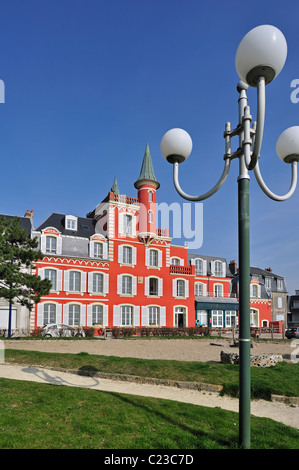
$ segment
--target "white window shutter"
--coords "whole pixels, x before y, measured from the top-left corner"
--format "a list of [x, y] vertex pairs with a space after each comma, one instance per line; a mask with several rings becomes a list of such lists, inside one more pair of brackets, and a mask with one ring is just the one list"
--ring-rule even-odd
[[203, 260], [203, 275], [207, 275], [207, 260]]
[[66, 270], [64, 273], [64, 291], [67, 291], [65, 292], [69, 291], [69, 271]]
[[80, 325], [81, 327], [86, 326], [86, 306], [82, 304], [80, 306]]
[[215, 261], [211, 261], [211, 275], [213, 275], [214, 277], [215, 273]]
[[62, 281], [63, 271], [61, 270], [57, 270], [57, 291], [61, 292], [62, 290]]
[[136, 265], [137, 255], [137, 251], [136, 247], [132, 247], [132, 264], [135, 265]]
[[132, 235], [135, 236], [136, 236], [136, 216], [132, 216]]
[[158, 250], [158, 267], [162, 267], [162, 251], [160, 250]]
[[39, 275], [41, 279], [44, 279], [45, 277], [44, 268], [40, 268], [38, 272]]
[[145, 251], [145, 265], [148, 266], [149, 266], [150, 262], [150, 252], [148, 248], [146, 248]]
[[41, 250], [44, 254], [46, 251], [46, 237], [43, 233], [40, 238], [41, 244]]
[[123, 213], [119, 213], [119, 220], [118, 218], [119, 226], [119, 231], [118, 229], [119, 234], [123, 234]]
[[147, 297], [149, 294], [149, 277], [145, 277], [145, 281], [144, 285], [145, 289], [145, 293], [144, 293]]
[[166, 307], [160, 307], [160, 324], [161, 328], [162, 326], [166, 326]]
[[118, 263], [121, 264], [123, 263], [123, 245], [119, 245], [118, 250]]
[[86, 274], [85, 272], [81, 272], [81, 292], [86, 292]]
[[56, 322], [58, 323], [62, 323], [62, 304], [56, 304]]
[[223, 262], [222, 265], [222, 277], [226, 277], [226, 262]]
[[37, 306], [37, 326], [39, 327], [43, 326], [44, 322], [43, 321], [43, 314], [44, 304], [40, 303]]
[[184, 266], [184, 259], [180, 259], [180, 266]]
[[193, 257], [191, 260], [191, 265], [195, 265], [195, 260]]
[[92, 241], [90, 241], [89, 246], [89, 255], [92, 259], [94, 256], [94, 242]]
[[88, 305], [87, 308], [87, 326], [92, 326], [92, 305]]
[[138, 277], [134, 276], [132, 278], [132, 295], [136, 295], [137, 293], [137, 278]]
[[62, 238], [63, 237], [59, 236], [57, 238], [57, 254], [62, 254]]
[[173, 297], [177, 297], [177, 280], [175, 279], [173, 279], [172, 284], [172, 291]]
[[258, 297], [261, 298], [261, 285], [258, 285]]
[[253, 297], [253, 292], [252, 285], [250, 285], [250, 297]]
[[149, 326], [149, 320], [148, 307], [144, 306], [142, 306], [141, 309], [141, 322], [142, 326]]
[[67, 324], [68, 326], [69, 322], [69, 308], [68, 304], [64, 304], [63, 307], [63, 323]]
[[140, 326], [140, 308], [141, 307], [137, 306], [132, 307], [134, 308], [134, 321], [133, 326]]
[[185, 280], [185, 296], [186, 298], [189, 297], [189, 281], [187, 280]]
[[106, 259], [104, 260], [108, 259], [108, 242], [104, 242], [106, 243], [103, 243], [103, 259]]
[[121, 326], [121, 313], [120, 306], [113, 305], [113, 326]]
[[104, 294], [108, 294], [109, 292], [109, 276], [108, 274], [104, 274]]
[[158, 279], [158, 296], [160, 296], [160, 298], [163, 294], [163, 279]]
[[93, 277], [94, 273], [90, 272], [89, 274], [88, 272], [88, 293], [92, 293], [93, 291]]
[[118, 275], [117, 278], [117, 294], [122, 294], [122, 275]]
[[103, 327], [108, 327], [108, 305], [104, 305], [103, 308]]
[[207, 285], [205, 284], [203, 284], [203, 296], [207, 296]]

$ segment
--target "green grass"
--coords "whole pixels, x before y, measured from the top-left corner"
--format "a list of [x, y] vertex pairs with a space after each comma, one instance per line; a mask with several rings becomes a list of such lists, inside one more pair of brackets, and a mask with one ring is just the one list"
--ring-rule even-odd
[[[97, 371], [109, 373], [114, 373], [183, 381], [191, 381], [222, 385], [224, 393], [235, 396], [238, 392], [239, 372], [239, 366], [216, 363], [207, 363], [166, 360], [150, 360], [122, 357], [93, 355], [86, 353], [73, 354], [47, 353], [35, 351], [9, 350], [5, 350], [5, 361], [12, 363], [68, 369]], [[264, 368], [251, 367], [252, 398], [270, 399], [270, 394], [277, 394], [289, 396], [299, 396], [299, 364], [283, 362], [274, 367]]]
[[[131, 396], [123, 394], [103, 392], [93, 390], [34, 383], [15, 380], [0, 379], [0, 449], [236, 449], [238, 445], [238, 414], [217, 408], [213, 409], [166, 400]], [[265, 418], [251, 417], [251, 449], [298, 449], [299, 432], [295, 429]]]

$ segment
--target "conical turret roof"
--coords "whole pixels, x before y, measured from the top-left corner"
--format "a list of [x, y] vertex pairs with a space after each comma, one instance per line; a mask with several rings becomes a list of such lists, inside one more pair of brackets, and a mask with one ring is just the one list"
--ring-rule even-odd
[[158, 189], [160, 185], [155, 176], [153, 168], [152, 160], [149, 148], [149, 144], [147, 142], [141, 169], [140, 174], [138, 178], [134, 184], [134, 186], [138, 189], [142, 183], [148, 182], [154, 184]]
[[115, 176], [114, 180], [113, 187], [112, 185], [111, 191], [116, 194], [120, 194], [119, 191], [118, 182], [117, 184], [117, 179]]

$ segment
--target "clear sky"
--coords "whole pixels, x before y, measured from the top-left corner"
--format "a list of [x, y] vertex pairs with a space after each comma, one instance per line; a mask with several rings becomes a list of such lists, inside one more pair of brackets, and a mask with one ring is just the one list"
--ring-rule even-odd
[[[275, 152], [277, 138], [286, 127], [299, 124], [299, 103], [291, 102], [291, 82], [299, 77], [299, 4], [297, 0], [250, 1], [246, 4], [239, 1], [158, 0], [0, 0], [0, 78], [5, 82], [5, 103], [0, 106], [1, 213], [23, 216], [27, 209], [34, 211], [35, 228], [53, 212], [84, 216], [106, 197], [116, 175], [121, 194], [136, 197], [134, 182], [138, 177], [145, 148], [148, 141], [156, 175], [161, 185], [158, 191], [159, 202], [185, 202], [177, 195], [172, 182], [172, 167], [163, 158], [160, 151], [160, 142], [164, 132], [173, 127], [182, 127], [190, 133], [193, 141], [193, 151], [189, 159], [180, 166], [182, 187], [186, 192], [198, 194], [209, 190], [218, 180], [223, 168], [224, 141], [223, 136], [225, 122], [229, 120], [234, 128], [237, 124], [238, 111], [237, 74], [235, 68], [235, 54], [240, 40], [250, 29], [261, 24], [271, 24], [282, 30], [288, 42], [288, 57], [285, 67], [277, 78], [266, 87], [266, 122], [260, 167], [264, 179], [273, 192], [283, 194], [288, 190], [290, 182], [290, 167], [280, 161]], [[285, 276], [289, 293], [299, 288], [299, 188], [288, 202], [275, 202], [267, 198], [258, 186], [252, 173], [250, 185], [251, 243], [251, 266], [272, 267], [273, 272]], [[238, 260], [237, 235], [237, 187], [238, 163], [234, 160], [227, 181], [217, 194], [203, 203], [203, 246], [196, 252]], [[256, 89], [248, 89], [248, 96], [253, 118], [256, 110]], [[235, 139], [232, 150], [238, 147]]]

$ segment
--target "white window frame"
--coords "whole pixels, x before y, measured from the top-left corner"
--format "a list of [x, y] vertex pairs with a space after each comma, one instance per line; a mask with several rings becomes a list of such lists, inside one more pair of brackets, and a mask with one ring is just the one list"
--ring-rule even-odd
[[212, 310], [211, 314], [212, 318], [212, 327], [223, 327], [223, 324], [224, 314], [223, 310]]
[[214, 297], [223, 297], [223, 285], [221, 284], [214, 284]]
[[[173, 297], [178, 298], [188, 298], [189, 296], [189, 281], [185, 279], [179, 278], [175, 279], [173, 279]], [[182, 291], [181, 290], [181, 284], [178, 284], [178, 281], [181, 281], [185, 284], [182, 284], [183, 288], [183, 291]], [[179, 295], [180, 293], [180, 292], [184, 292], [183, 293], [183, 295]]]
[[77, 231], [78, 227], [78, 218], [74, 216], [68, 215], [66, 215], [65, 218], [65, 227], [67, 230], [76, 231]]
[[[145, 253], [145, 265], [150, 268], [161, 268], [162, 266], [162, 250], [160, 250], [156, 248], [146, 248]], [[156, 258], [156, 262], [157, 263], [153, 264], [153, 253], [156, 252], [155, 256]]]

